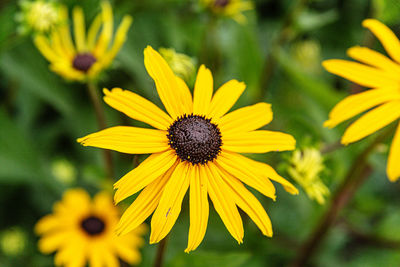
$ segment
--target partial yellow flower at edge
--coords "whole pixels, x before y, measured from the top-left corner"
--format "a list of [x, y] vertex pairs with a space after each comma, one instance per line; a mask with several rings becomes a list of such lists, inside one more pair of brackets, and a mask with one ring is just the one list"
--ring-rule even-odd
[[[117, 30], [113, 41], [113, 19], [112, 8], [109, 2], [105, 1], [101, 3], [102, 12], [96, 16], [87, 33], [83, 11], [80, 7], [73, 8], [73, 22], [74, 38], [72, 38], [68, 24], [64, 23], [53, 30], [49, 36], [45, 35], [39, 35], [35, 37], [34, 42], [36, 46], [42, 54], [50, 63], [50, 69], [66, 79], [83, 82], [97, 79], [102, 71], [110, 65], [126, 40], [127, 33], [132, 22], [132, 17], [127, 15], [123, 17], [122, 21]], [[68, 10], [64, 6], [62, 9], [62, 17], [68, 22]], [[73, 43], [72, 39], [76, 40]]]
[[196, 249], [203, 240], [207, 228], [209, 212], [208, 195], [216, 210], [229, 232], [239, 244], [243, 242], [244, 230], [238, 207], [248, 214], [265, 236], [272, 236], [272, 227], [270, 219], [259, 201], [243, 184], [247, 184], [275, 201], [275, 188], [271, 180], [282, 184], [287, 191], [297, 195], [297, 189], [285, 179], [277, 174], [271, 166], [247, 158], [239, 153], [262, 153], [295, 149], [295, 140], [291, 135], [275, 131], [257, 130], [270, 122], [273, 116], [270, 104], [260, 103], [238, 109], [228, 113], [245, 89], [245, 84], [236, 80], [230, 80], [224, 84], [213, 94], [214, 83], [211, 71], [203, 65], [199, 69], [194, 87], [193, 97], [186, 83], [175, 75], [161, 55], [148, 45], [144, 52], [144, 60], [147, 71], [154, 81], [159, 95], [168, 114], [149, 101], [130, 91], [115, 88], [110, 91], [106, 89], [104, 99], [107, 104], [134, 119], [148, 124], [156, 129], [121, 126], [112, 127], [77, 139], [82, 145], [103, 148], [130, 154], [151, 154], [146, 160], [119, 180], [114, 186], [116, 190], [114, 201], [118, 203], [130, 196], [141, 191], [135, 200], [125, 212], [118, 225], [117, 233], [125, 234], [136, 228], [152, 214], [150, 243], [157, 243], [170, 232], [180, 213], [183, 198], [189, 189], [190, 225], [186, 253]]
[[325, 167], [323, 164], [323, 159], [319, 150], [315, 148], [306, 148], [302, 150], [297, 150], [293, 152], [290, 162], [291, 166], [288, 167], [288, 172], [291, 176], [306, 192], [309, 198], [317, 201], [321, 205], [325, 203], [325, 197], [329, 195], [330, 191], [322, 181], [319, 176], [321, 172]]
[[140, 225], [128, 235], [122, 236], [116, 236], [115, 230], [120, 214], [118, 208], [114, 206], [111, 195], [105, 192], [99, 192], [92, 200], [86, 191], [82, 189], [70, 189], [65, 192], [61, 201], [55, 203], [53, 207], [53, 213], [45, 216], [39, 220], [35, 227], [35, 232], [41, 236], [38, 245], [41, 252], [45, 254], [55, 253], [54, 261], [56, 266], [86, 266], [86, 262], [91, 266], [119, 266], [119, 259], [131, 264], [138, 264], [141, 260], [141, 255], [139, 249], [144, 242], [141, 237], [147, 230], [146, 225]]
[[225, 16], [230, 17], [240, 24], [243, 24], [247, 22], [247, 18], [243, 14], [244, 11], [252, 10], [254, 7], [252, 2], [244, 0], [199, 0], [201, 5], [205, 6], [207, 8], [212, 12], [217, 15]]
[[[340, 123], [360, 114], [367, 112], [349, 126], [342, 137], [342, 143], [346, 145], [357, 141], [372, 134], [391, 123], [399, 119], [400, 115], [400, 41], [390, 29], [380, 22], [374, 19], [368, 19], [363, 21], [363, 26], [369, 29], [380, 41], [391, 58], [391, 59], [377, 52], [366, 47], [353, 47], [348, 50], [348, 55], [361, 63], [351, 61], [334, 59], [324, 61], [323, 65], [327, 71], [366, 87], [371, 88], [365, 92], [349, 96], [337, 104], [332, 110], [329, 115], [329, 120], [324, 123], [324, 126], [332, 128]], [[387, 175], [390, 181], [397, 181], [400, 176], [400, 137], [400, 126], [398, 126], [390, 150], [387, 167]]]

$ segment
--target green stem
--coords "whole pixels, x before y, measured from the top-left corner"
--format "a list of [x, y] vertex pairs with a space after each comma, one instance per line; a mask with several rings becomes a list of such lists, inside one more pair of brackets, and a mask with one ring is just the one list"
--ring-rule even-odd
[[378, 144], [385, 140], [393, 131], [392, 126], [386, 131], [380, 135], [358, 156], [349, 170], [346, 176], [334, 195], [329, 207], [321, 219], [319, 223], [310, 236], [298, 250], [297, 256], [289, 266], [296, 267], [305, 266], [312, 257], [330, 229], [335, 223], [340, 212], [352, 198], [358, 189], [363, 183], [372, 171], [371, 167], [368, 163], [368, 158]]
[[[101, 130], [107, 128], [106, 123], [103, 106], [101, 100], [100, 102], [100, 97], [98, 88], [96, 83], [90, 80], [87, 84], [88, 91], [94, 108], [97, 121], [99, 129]], [[111, 151], [107, 150], [103, 150], [103, 157], [108, 178], [112, 180], [114, 175], [112, 158]]]
[[159, 242], [157, 249], [156, 258], [155, 257], [154, 267], [162, 267], [163, 265], [164, 257], [166, 249], [167, 242], [168, 240], [168, 236], [167, 236]]

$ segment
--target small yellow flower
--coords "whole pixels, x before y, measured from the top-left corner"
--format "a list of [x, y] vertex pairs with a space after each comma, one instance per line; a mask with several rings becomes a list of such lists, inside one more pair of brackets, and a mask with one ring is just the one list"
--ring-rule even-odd
[[252, 2], [243, 0], [200, 0], [200, 3], [207, 8], [212, 12], [217, 15], [223, 16], [230, 17], [239, 23], [243, 24], [247, 21], [246, 17], [242, 13], [242, 12], [254, 9]]
[[[363, 112], [367, 112], [348, 127], [343, 136], [341, 142], [346, 145], [357, 141], [368, 136], [400, 118], [400, 41], [390, 29], [380, 22], [374, 19], [368, 19], [363, 21], [363, 26], [369, 29], [380, 41], [391, 58], [391, 59], [377, 52], [366, 47], [353, 47], [348, 50], [348, 56], [365, 64], [344, 60], [327, 60], [322, 63], [327, 71], [343, 77], [349, 80], [371, 89], [365, 92], [353, 95], [346, 98], [337, 104], [329, 114], [329, 120], [324, 123], [324, 126], [331, 128]], [[390, 181], [395, 182], [400, 176], [400, 124], [395, 134], [389, 153], [387, 168], [387, 175]]]
[[42, 236], [39, 241], [39, 250], [45, 254], [56, 252], [54, 261], [56, 266], [68, 266], [85, 267], [87, 262], [91, 266], [119, 266], [119, 259], [131, 264], [136, 264], [140, 262], [141, 258], [139, 249], [145, 241], [140, 237], [146, 230], [145, 225], [140, 225], [128, 235], [122, 237], [115, 234], [115, 227], [119, 218], [119, 210], [115, 207], [109, 194], [104, 192], [97, 194], [92, 201], [87, 192], [82, 189], [72, 189], [65, 192], [61, 201], [54, 204], [53, 213], [44, 217], [36, 224], [35, 229], [36, 233]]
[[192, 76], [194, 75], [195, 71], [195, 69], [194, 60], [190, 57], [186, 55], [181, 53], [177, 53], [174, 48], [159, 48], [159, 52], [161, 55], [166, 61], [176, 75], [180, 77], [186, 81], [189, 81]]
[[330, 194], [329, 190], [321, 180], [319, 176], [321, 171], [325, 168], [323, 164], [323, 159], [319, 150], [314, 148], [305, 148], [303, 151], [299, 150], [294, 151], [290, 160], [291, 165], [288, 169], [288, 172], [291, 176], [306, 192], [310, 199], [314, 199], [320, 204], [325, 204], [325, 196], [328, 196]]
[[26, 247], [27, 243], [27, 238], [26, 234], [22, 229], [18, 228], [13, 228], [3, 231], [0, 235], [0, 243], [1, 251], [2, 251], [4, 255], [8, 256], [15, 257], [22, 254]]
[[71, 162], [65, 159], [58, 159], [54, 161], [53, 160], [51, 167], [52, 173], [55, 178], [60, 182], [66, 184], [70, 184], [76, 180], [77, 172], [75, 168]]
[[17, 14], [17, 19], [21, 24], [19, 29], [21, 33], [25, 34], [31, 31], [35, 33], [48, 33], [62, 21], [61, 17], [60, 8], [58, 4], [50, 0], [38, 0], [34, 1], [21, 1], [20, 4], [22, 11]]
[[260, 103], [228, 113], [245, 89], [245, 84], [236, 80], [226, 82], [213, 94], [213, 78], [210, 70], [203, 65], [199, 69], [194, 87], [193, 97], [186, 83], [180, 78], [176, 76], [161, 55], [148, 45], [144, 52], [145, 67], [155, 82], [158, 93], [168, 113], [133, 92], [116, 88], [111, 91], [104, 89], [106, 103], [134, 119], [147, 123], [157, 129], [122, 126], [112, 127], [78, 139], [82, 145], [114, 150], [124, 153], [135, 154], [152, 154], [136, 168], [120, 179], [114, 186], [117, 190], [114, 198], [117, 203], [138, 192], [142, 191], [122, 217], [118, 226], [117, 233], [126, 234], [146, 220], [152, 213], [150, 243], [157, 243], [170, 232], [180, 213], [183, 198], [190, 187], [190, 225], [187, 252], [196, 249], [204, 238], [208, 222], [209, 208], [208, 195], [229, 232], [238, 242], [242, 243], [244, 232], [242, 221], [237, 206], [247, 213], [266, 236], [272, 236], [272, 228], [270, 219], [260, 203], [243, 184], [244, 182], [275, 201], [275, 188], [271, 180], [281, 183], [291, 194], [299, 193], [295, 187], [276, 173], [272, 167], [266, 164], [249, 159], [239, 153], [264, 153], [272, 151], [294, 150], [296, 140], [290, 135], [273, 131], [257, 130], [270, 122], [273, 116], [271, 106], [266, 103]]
[[[124, 16], [124, 17], [116, 33], [112, 44], [113, 32], [113, 19], [112, 8], [109, 2], [101, 2], [102, 12], [96, 16], [87, 33], [86, 33], [85, 21], [83, 12], [80, 7], [73, 8], [74, 36], [75, 44], [73, 43], [68, 24], [64, 23], [51, 32], [50, 36], [42, 35], [35, 36], [35, 44], [42, 54], [50, 63], [50, 69], [66, 79], [83, 82], [96, 79], [102, 70], [106, 69], [110, 65], [122, 46], [126, 39], [127, 33], [132, 22], [131, 16]], [[61, 10], [62, 16], [67, 22], [68, 19], [68, 11], [64, 6]]]

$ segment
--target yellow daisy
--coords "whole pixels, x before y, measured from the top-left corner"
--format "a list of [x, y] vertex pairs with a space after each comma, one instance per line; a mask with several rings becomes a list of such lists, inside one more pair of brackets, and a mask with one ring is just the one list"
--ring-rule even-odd
[[82, 189], [72, 189], [65, 192], [62, 200], [54, 205], [53, 210], [53, 214], [43, 217], [37, 224], [35, 228], [36, 233], [42, 236], [39, 241], [39, 250], [46, 254], [56, 252], [55, 257], [55, 266], [66, 266], [85, 267], [87, 262], [92, 267], [98, 267], [102, 266], [113, 267], [119, 266], [119, 259], [131, 264], [136, 264], [140, 262], [141, 258], [139, 248], [143, 243], [143, 239], [139, 236], [146, 231], [145, 225], [141, 225], [128, 235], [122, 236], [116, 236], [115, 230], [119, 217], [119, 211], [113, 204], [111, 196], [107, 193], [103, 192], [96, 195], [92, 201], [87, 192]]
[[[65, 23], [59, 26], [48, 36], [42, 34], [35, 37], [34, 41], [36, 46], [42, 54], [50, 63], [50, 69], [66, 79], [84, 82], [88, 80], [92, 80], [97, 78], [101, 71], [108, 67], [119, 51], [126, 39], [127, 33], [133, 19], [129, 16], [124, 16], [123, 20], [118, 28], [112, 44], [113, 32], [113, 19], [112, 8], [109, 2], [101, 2], [102, 12], [96, 16], [87, 33], [86, 33], [85, 21], [83, 11], [80, 7], [73, 8], [74, 36], [74, 43], [72, 40], [69, 25]], [[68, 21], [68, 11], [64, 6], [61, 11], [61, 15], [65, 21]]]
[[237, 206], [247, 213], [266, 236], [272, 236], [272, 229], [269, 217], [259, 202], [242, 183], [243, 182], [275, 200], [275, 189], [270, 179], [281, 183], [289, 192], [297, 194], [297, 189], [274, 171], [272, 167], [266, 164], [252, 160], [238, 153], [262, 153], [273, 151], [294, 150], [296, 140], [290, 135], [278, 132], [257, 129], [269, 123], [272, 119], [271, 105], [264, 103], [260, 103], [227, 113], [245, 89], [245, 83], [232, 80], [222, 85], [213, 97], [213, 78], [211, 72], [203, 64], [199, 69], [195, 83], [193, 100], [190, 91], [184, 81], [175, 75], [161, 55], [152, 48], [148, 46], [144, 52], [145, 67], [155, 82], [158, 93], [168, 114], [147, 100], [132, 92], [116, 88], [111, 91], [104, 89], [106, 103], [134, 119], [147, 123], [157, 129], [118, 126], [106, 129], [77, 140], [83, 145], [104, 148], [132, 154], [152, 154], [136, 168], [124, 176], [115, 184], [116, 192], [114, 199], [116, 203], [142, 190], [136, 199], [123, 215], [117, 229], [118, 234], [125, 234], [134, 229], [152, 214], [150, 243], [157, 243], [166, 236], [173, 226], [180, 212], [183, 198], [190, 186], [190, 220], [189, 239], [186, 252], [193, 250], [200, 244], [206, 232], [209, 210], [208, 195], [231, 235], [241, 244], [244, 235], [242, 222]]
[[200, 0], [201, 4], [211, 10], [215, 14], [233, 18], [233, 19], [239, 23], [244, 23], [247, 21], [246, 17], [241, 13], [245, 11], [252, 10], [253, 6], [252, 2], [248, 1], [238, 0]]
[[[350, 61], [333, 59], [324, 61], [323, 64], [326, 70], [354, 82], [371, 89], [365, 92], [353, 95], [346, 98], [337, 104], [329, 114], [329, 120], [324, 123], [324, 126], [332, 128], [340, 123], [366, 111], [368, 111], [348, 127], [343, 136], [341, 142], [346, 145], [357, 141], [377, 131], [398, 119], [400, 116], [400, 41], [390, 29], [380, 22], [374, 19], [368, 19], [363, 21], [362, 25], [370, 30], [380, 41], [391, 58], [391, 59], [375, 51], [365, 47], [354, 46], [348, 50], [348, 56], [365, 64]], [[390, 181], [395, 182], [400, 176], [400, 165], [398, 164], [400, 160], [400, 126], [398, 126], [391, 147], [388, 159], [387, 170], [387, 175]]]

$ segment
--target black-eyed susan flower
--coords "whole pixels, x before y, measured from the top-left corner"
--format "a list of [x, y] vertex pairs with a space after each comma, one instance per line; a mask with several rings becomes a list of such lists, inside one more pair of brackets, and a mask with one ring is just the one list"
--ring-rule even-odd
[[145, 67], [155, 82], [158, 93], [168, 114], [147, 100], [130, 91], [120, 89], [104, 90], [106, 103], [134, 119], [147, 123], [155, 129], [120, 126], [109, 128], [89, 135], [78, 140], [82, 145], [104, 148], [126, 153], [151, 155], [136, 168], [120, 179], [115, 185], [116, 191], [114, 199], [116, 203], [142, 190], [135, 200], [122, 216], [117, 230], [118, 234], [125, 234], [134, 229], [152, 214], [150, 243], [157, 243], [169, 233], [180, 213], [183, 199], [189, 188], [190, 224], [187, 252], [194, 250], [200, 244], [205, 234], [208, 222], [209, 208], [208, 195], [229, 232], [241, 244], [244, 232], [241, 218], [237, 206], [247, 213], [265, 236], [272, 236], [272, 229], [270, 219], [260, 203], [243, 184], [244, 183], [275, 200], [275, 188], [271, 180], [281, 183], [290, 193], [297, 194], [297, 189], [274, 171], [270, 165], [249, 159], [239, 153], [260, 153], [295, 149], [295, 140], [291, 135], [267, 130], [256, 130], [270, 122], [273, 116], [270, 104], [260, 103], [227, 113], [246, 88], [244, 83], [233, 80], [223, 84], [213, 96], [213, 78], [209, 69], [202, 65], [198, 72], [193, 96], [184, 81], [175, 75], [166, 62], [153, 48], [147, 47], [144, 52]]
[[321, 205], [325, 203], [325, 197], [331, 193], [320, 177], [321, 171], [325, 168], [323, 164], [323, 158], [319, 150], [315, 148], [310, 147], [302, 150], [295, 150], [292, 155], [290, 159], [290, 165], [288, 168], [288, 172], [293, 179], [304, 189], [310, 199], [314, 199]]
[[24, 0], [20, 2], [21, 11], [16, 15], [16, 19], [20, 24], [17, 30], [22, 34], [26, 34], [30, 32], [37, 33], [47, 33], [49, 32], [62, 22], [62, 19], [60, 7], [56, 2], [49, 0], [38, 0], [32, 1]]
[[[120, 25], [117, 30], [113, 41], [113, 17], [112, 8], [109, 2], [101, 2], [102, 12], [96, 16], [86, 34], [85, 21], [83, 11], [80, 7], [73, 8], [73, 19], [74, 41], [73, 43], [69, 25], [65, 23], [56, 28], [49, 36], [43, 35], [36, 36], [34, 40], [36, 46], [42, 54], [50, 63], [50, 69], [66, 79], [84, 82], [88, 80], [94, 80], [98, 77], [102, 70], [106, 69], [112, 62], [126, 40], [127, 32], [132, 22], [131, 16], [124, 16]], [[68, 21], [68, 10], [63, 6], [61, 13], [63, 18]]]
[[[329, 120], [325, 122], [324, 126], [331, 128], [363, 112], [367, 112], [349, 126], [342, 137], [341, 142], [346, 145], [357, 141], [370, 135], [398, 119], [400, 116], [400, 41], [390, 29], [380, 22], [374, 19], [368, 19], [363, 21], [363, 26], [369, 29], [380, 41], [391, 58], [391, 59], [375, 51], [365, 47], [354, 46], [348, 50], [348, 56], [365, 64], [350, 61], [333, 59], [324, 61], [323, 64], [326, 70], [370, 89], [368, 91], [349, 96], [337, 104], [329, 114]], [[398, 164], [400, 160], [400, 126], [398, 126], [391, 147], [389, 154], [387, 168], [387, 175], [390, 181], [396, 181], [400, 176], [400, 165]]]
[[111, 196], [107, 193], [103, 192], [97, 194], [92, 200], [87, 192], [82, 189], [72, 189], [65, 192], [61, 201], [56, 203], [53, 208], [53, 213], [42, 218], [36, 225], [35, 230], [37, 234], [41, 235], [39, 242], [39, 250], [46, 254], [56, 252], [54, 261], [56, 266], [68, 266], [85, 267], [87, 262], [92, 267], [100, 266], [119, 267], [119, 259], [131, 264], [136, 264], [140, 262], [141, 258], [139, 247], [143, 245], [143, 240], [140, 235], [146, 231], [145, 225], [140, 225], [129, 234], [122, 236], [116, 236], [115, 230], [119, 217], [119, 211], [113, 204]]
[[229, 17], [233, 19], [239, 23], [245, 23], [247, 20], [243, 13], [245, 11], [251, 10], [254, 8], [252, 2], [243, 0], [200, 0], [200, 3], [207, 8], [216, 15], [222, 16]]

